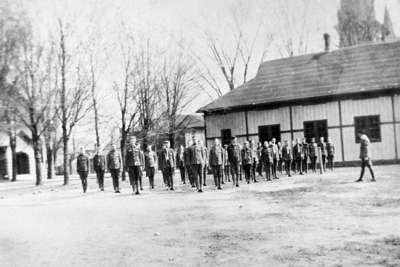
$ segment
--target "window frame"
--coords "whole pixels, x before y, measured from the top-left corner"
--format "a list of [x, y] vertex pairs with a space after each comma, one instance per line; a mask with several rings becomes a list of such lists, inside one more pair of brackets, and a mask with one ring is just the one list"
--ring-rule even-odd
[[[325, 142], [329, 136], [329, 132], [328, 123], [327, 119], [323, 119], [321, 120], [315, 120], [307, 121], [303, 121], [303, 135], [307, 142], [311, 142], [311, 140], [314, 136], [316, 142], [319, 142], [319, 138], [322, 137], [324, 137]], [[319, 132], [321, 124], [325, 124], [323, 126], [325, 129], [325, 135], [321, 135], [320, 133], [317, 134], [315, 133]], [[310, 128], [306, 126], [309, 124], [312, 124], [312, 136], [308, 136], [308, 128]]]
[[[374, 114], [376, 115], [372, 115], [354, 116], [353, 122], [354, 120], [355, 142], [356, 144], [360, 143], [360, 139], [358, 136], [359, 132], [364, 130], [365, 134], [369, 137], [370, 142], [382, 142], [381, 122], [379, 113], [378, 115]], [[364, 120], [362, 124], [361, 120]], [[376, 131], [375, 133], [373, 132]]]
[[[269, 125], [262, 125], [258, 126], [258, 134], [259, 142], [263, 143], [265, 141], [272, 141], [271, 140], [273, 138], [277, 139], [276, 140], [276, 142], [281, 142], [281, 131], [280, 124], [271, 124]], [[269, 129], [265, 132], [267, 132], [267, 135], [266, 140], [263, 139], [265, 138], [262, 138], [262, 130], [260, 130], [264, 128], [265, 129]], [[278, 134], [277, 136], [273, 136], [274, 128], [277, 129]], [[268, 134], [269, 135], [271, 136], [268, 137]], [[270, 140], [268, 140], [269, 138]]]

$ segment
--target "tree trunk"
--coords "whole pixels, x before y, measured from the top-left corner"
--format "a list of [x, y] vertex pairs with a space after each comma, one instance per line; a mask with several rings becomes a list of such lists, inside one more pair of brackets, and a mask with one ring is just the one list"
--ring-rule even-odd
[[69, 165], [69, 160], [68, 149], [68, 138], [66, 137], [64, 138], [63, 136], [63, 169], [64, 181], [64, 185], [68, 185], [69, 181], [69, 169], [68, 171]]
[[15, 182], [17, 179], [17, 163], [16, 144], [16, 136], [15, 132], [10, 132], [9, 136], [10, 140], [10, 144], [12, 163], [11, 162], [12, 166], [11, 181], [11, 182]]
[[33, 145], [35, 161], [36, 177], [36, 186], [37, 186], [41, 185], [42, 181], [41, 170], [42, 165], [41, 162], [41, 154], [40, 141], [38, 136], [33, 136]]
[[126, 133], [123, 132], [121, 136], [121, 140], [120, 144], [121, 154], [122, 159], [121, 160], [123, 164], [122, 169], [122, 173], [121, 177], [122, 181], [125, 181], [126, 179], [126, 172], [125, 155], [125, 151], [126, 137]]
[[47, 167], [47, 179], [52, 179], [53, 175], [53, 151], [50, 144], [47, 141], [46, 145], [46, 149]]

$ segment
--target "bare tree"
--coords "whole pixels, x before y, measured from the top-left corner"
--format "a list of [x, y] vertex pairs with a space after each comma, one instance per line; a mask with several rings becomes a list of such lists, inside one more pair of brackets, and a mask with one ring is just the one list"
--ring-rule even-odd
[[179, 124], [183, 121], [178, 122], [178, 117], [182, 112], [197, 96], [194, 90], [199, 78], [193, 63], [181, 54], [171, 60], [165, 60], [163, 70], [161, 74], [161, 92], [163, 112], [163, 117], [168, 124], [168, 137], [172, 147], [175, 147], [176, 136], [181, 128], [184, 128], [184, 125]]
[[48, 116], [52, 103], [56, 100], [57, 90], [51, 90], [47, 84], [49, 81], [49, 77], [52, 66], [51, 62], [53, 58], [52, 50], [46, 51], [42, 46], [34, 44], [31, 39], [25, 39], [22, 55], [22, 59], [18, 69], [18, 81], [17, 86], [18, 92], [15, 96], [14, 101], [15, 105], [20, 107], [17, 111], [20, 121], [31, 131], [32, 143], [34, 152], [36, 175], [36, 185], [42, 184], [42, 138], [56, 116], [55, 112]]
[[16, 74], [13, 70], [18, 62], [23, 39], [30, 35], [30, 28], [29, 24], [26, 20], [25, 14], [19, 10], [15, 10], [12, 2], [5, 0], [0, 3], [0, 124], [2, 129], [6, 129], [7, 135], [8, 133], [11, 152], [11, 164], [12, 166], [11, 181], [16, 181], [17, 174], [16, 155], [17, 136], [16, 132], [16, 128], [20, 126], [15, 115], [16, 113], [12, 101], [12, 97], [15, 92], [15, 84]]
[[[90, 100], [91, 99], [90, 90], [88, 90], [89, 82], [86, 75], [81, 66], [81, 62], [72, 62], [71, 58], [71, 54], [67, 47], [67, 35], [65, 25], [63, 21], [59, 20], [59, 36], [58, 43], [59, 47], [58, 52], [58, 59], [60, 71], [60, 116], [62, 132], [63, 154], [64, 185], [69, 184], [69, 175], [68, 171], [69, 163], [69, 156], [68, 143], [73, 129], [79, 121], [81, 121], [88, 113], [92, 107]], [[74, 56], [77, 57], [76, 53], [80, 54], [79, 51], [74, 51]]]
[[[120, 118], [120, 123], [119, 127], [121, 136], [120, 141], [120, 146], [123, 162], [125, 159], [126, 145], [128, 136], [132, 130], [137, 118], [138, 108], [134, 98], [137, 92], [132, 84], [133, 79], [133, 67], [134, 47], [135, 43], [133, 37], [127, 34], [126, 36], [125, 42], [120, 42], [118, 52], [120, 63], [122, 70], [122, 76], [120, 81], [114, 81], [113, 89], [116, 95], [119, 104]], [[123, 163], [122, 180], [126, 180], [125, 165]]]

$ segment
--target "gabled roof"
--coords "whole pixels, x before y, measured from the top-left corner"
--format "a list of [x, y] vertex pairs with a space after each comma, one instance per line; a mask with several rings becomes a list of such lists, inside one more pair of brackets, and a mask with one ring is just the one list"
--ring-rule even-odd
[[389, 89], [400, 89], [400, 41], [370, 44], [346, 48], [329, 52], [311, 54], [269, 61], [262, 63], [255, 78], [233, 90], [216, 100], [200, 109], [198, 112], [209, 112], [233, 109], [241, 107], [250, 108], [254, 106], [273, 104], [297, 100], [358, 93]]

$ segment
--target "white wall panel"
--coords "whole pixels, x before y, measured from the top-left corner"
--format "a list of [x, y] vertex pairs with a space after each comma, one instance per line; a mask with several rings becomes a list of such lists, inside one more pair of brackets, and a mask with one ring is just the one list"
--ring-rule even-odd
[[321, 104], [311, 105], [301, 105], [292, 107], [293, 129], [303, 129], [303, 121], [322, 120], [328, 120], [328, 126], [339, 126], [339, 115], [338, 102], [336, 101], [334, 102], [330, 102]]
[[342, 113], [343, 125], [354, 125], [354, 116], [359, 116], [380, 115], [380, 122], [392, 122], [392, 106], [390, 97], [386, 96], [384, 97], [380, 97], [368, 99], [356, 100], [345, 100], [341, 102], [342, 108]]
[[331, 138], [332, 141], [335, 147], [335, 152], [336, 150], [335, 157], [334, 161], [342, 161], [342, 156], [341, 143], [340, 134], [340, 130], [339, 128], [335, 128], [333, 129], [329, 129], [328, 132], [328, 137]]
[[206, 116], [207, 137], [220, 137], [222, 129], [231, 129], [232, 135], [242, 135], [246, 134], [246, 128], [245, 117], [244, 112], [235, 112], [233, 113], [224, 114], [218, 115], [210, 115]]
[[259, 126], [276, 124], [280, 124], [281, 131], [290, 130], [290, 115], [288, 107], [282, 107], [282, 108], [267, 110], [257, 110], [248, 112], [248, 118], [249, 134], [257, 134]]

